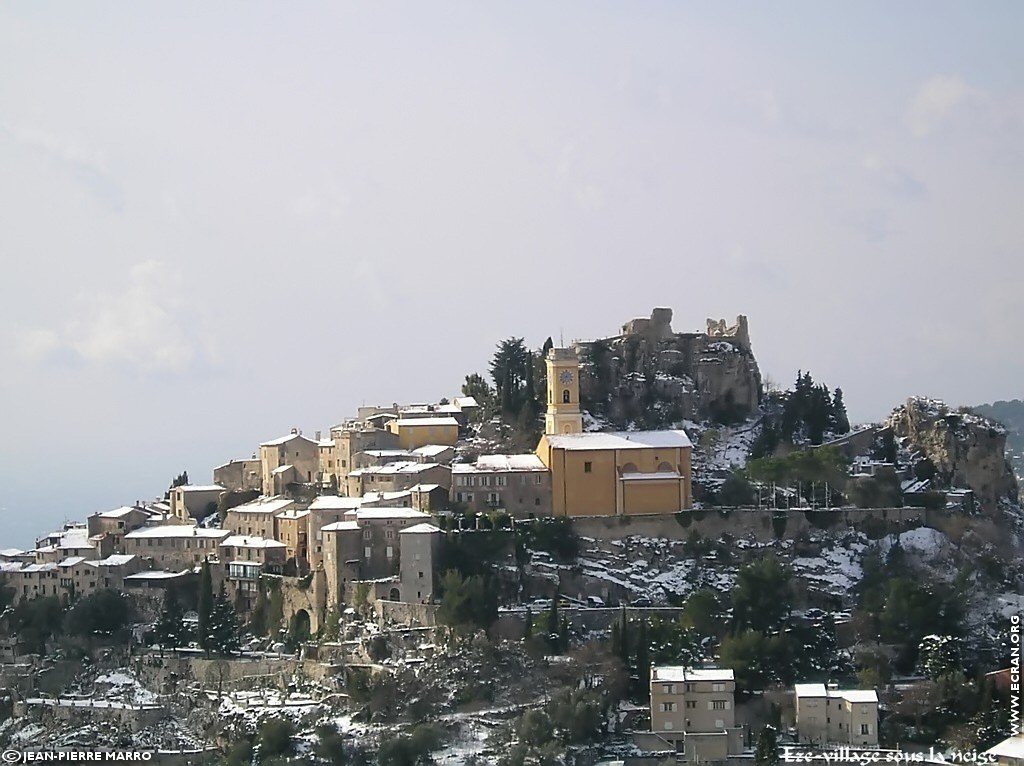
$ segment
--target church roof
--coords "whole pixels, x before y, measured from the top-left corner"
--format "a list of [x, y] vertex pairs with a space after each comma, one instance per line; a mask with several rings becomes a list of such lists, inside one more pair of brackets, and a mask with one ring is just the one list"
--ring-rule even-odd
[[693, 446], [684, 430], [658, 431], [597, 432], [553, 435], [546, 436], [549, 445], [555, 449], [576, 450], [613, 450], [663, 448], [688, 448]]

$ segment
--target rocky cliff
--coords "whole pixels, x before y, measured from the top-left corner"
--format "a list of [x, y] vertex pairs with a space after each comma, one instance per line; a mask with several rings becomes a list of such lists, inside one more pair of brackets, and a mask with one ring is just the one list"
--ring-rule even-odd
[[660, 428], [685, 420], [701, 421], [709, 419], [727, 423], [744, 419], [757, 409], [762, 395], [761, 374], [751, 349], [746, 317], [740, 315], [734, 325], [728, 327], [724, 320], [707, 320], [706, 332], [678, 333], [671, 329], [672, 309], [653, 310], [651, 317], [631, 320], [624, 325], [620, 335], [575, 345], [584, 373], [581, 377], [581, 398], [584, 407], [595, 417], [617, 427]]
[[904, 447], [918, 452], [935, 466], [937, 478], [950, 486], [970, 488], [985, 507], [991, 508], [1002, 498], [1016, 500], [1018, 489], [1016, 480], [1006, 457], [1006, 430], [999, 424], [967, 410], [952, 410], [940, 401], [922, 398], [911, 398], [890, 416], [889, 423], [895, 436], [901, 439]]

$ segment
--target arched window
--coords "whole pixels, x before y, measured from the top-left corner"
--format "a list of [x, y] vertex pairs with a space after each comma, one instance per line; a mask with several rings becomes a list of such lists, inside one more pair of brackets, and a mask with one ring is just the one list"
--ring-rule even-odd
[[661, 462], [658, 466], [657, 471], [660, 473], [670, 472], [669, 473], [676, 471], [669, 463], [665, 462]]
[[568, 389], [564, 389], [562, 395], [562, 399], [563, 403], [570, 403], [570, 392]]
[[634, 463], [630, 462], [623, 465], [621, 469], [622, 474], [629, 474], [639, 472], [637, 467]]

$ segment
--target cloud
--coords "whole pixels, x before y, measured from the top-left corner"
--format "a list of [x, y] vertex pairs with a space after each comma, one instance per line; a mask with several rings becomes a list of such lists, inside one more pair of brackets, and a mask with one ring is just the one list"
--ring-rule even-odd
[[62, 353], [69, 353], [80, 361], [93, 364], [127, 366], [149, 374], [163, 373], [182, 374], [197, 361], [197, 342], [187, 331], [181, 320], [181, 275], [161, 262], [150, 260], [130, 268], [127, 284], [123, 290], [84, 298], [78, 311], [60, 331], [50, 328], [31, 328], [17, 333], [15, 348], [25, 360], [40, 362]]
[[38, 153], [55, 162], [66, 170], [74, 180], [83, 186], [96, 198], [113, 211], [120, 212], [123, 207], [123, 194], [119, 184], [110, 171], [102, 154], [69, 137], [3, 122], [0, 126], [0, 133], [7, 135], [18, 144]]
[[980, 92], [969, 85], [959, 76], [935, 76], [924, 83], [913, 98], [904, 115], [904, 122], [915, 137], [925, 137], [933, 132], [952, 115], [956, 108], [965, 102], [980, 95]]
[[899, 196], [908, 197], [918, 197], [927, 193], [924, 184], [908, 171], [902, 168], [892, 165], [876, 155], [868, 154], [863, 158], [862, 165], [872, 180], [888, 191]]

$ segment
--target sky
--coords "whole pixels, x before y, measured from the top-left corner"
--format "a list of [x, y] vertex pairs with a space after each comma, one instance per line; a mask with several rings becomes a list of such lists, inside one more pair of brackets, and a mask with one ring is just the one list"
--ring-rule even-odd
[[0, 5], [0, 421], [0, 547], [25, 546], [65, 520], [160, 494], [181, 469], [204, 483], [215, 466], [293, 428], [325, 430], [364, 403], [431, 400], [456, 394], [466, 372], [483, 371], [497, 341], [515, 335], [531, 344], [605, 336], [655, 306], [672, 307], [676, 331], [703, 330], [705, 319], [748, 315], [753, 348], [766, 377], [787, 386], [801, 368], [844, 393], [853, 421], [877, 420], [911, 394], [970, 404], [1024, 396], [1024, 300], [1024, 60], [1019, 45], [1024, 6], [1013, 2], [371, 3], [54, 3], [34, 1]]

